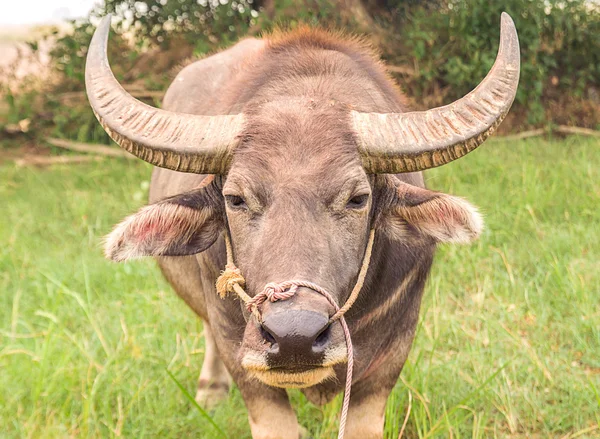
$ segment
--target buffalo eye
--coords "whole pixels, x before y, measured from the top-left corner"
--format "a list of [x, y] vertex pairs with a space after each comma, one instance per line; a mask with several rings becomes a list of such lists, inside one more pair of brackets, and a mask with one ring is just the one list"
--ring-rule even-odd
[[243, 197], [234, 195], [226, 195], [225, 198], [227, 203], [230, 208], [239, 210], [242, 209], [247, 209], [247, 205], [246, 202]]
[[366, 206], [369, 198], [369, 194], [360, 194], [362, 195], [357, 195], [352, 197], [347, 203], [346, 208], [351, 209], [360, 209]]

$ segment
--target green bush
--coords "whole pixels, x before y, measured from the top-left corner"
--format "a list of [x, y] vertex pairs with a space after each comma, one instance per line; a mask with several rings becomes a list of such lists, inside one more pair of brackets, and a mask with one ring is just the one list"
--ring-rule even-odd
[[584, 97], [588, 87], [600, 85], [600, 5], [584, 0], [506, 0], [501, 2], [485, 0], [446, 0], [438, 3], [438, 8], [417, 7], [409, 9], [407, 16], [396, 17], [399, 31], [399, 39], [404, 42], [406, 51], [398, 56], [391, 46], [385, 48], [389, 58], [400, 63], [406, 63], [414, 67], [414, 75], [407, 82], [407, 90], [410, 95], [419, 98], [442, 91], [440, 98], [446, 101], [451, 101], [465, 94], [484, 77], [494, 61], [499, 37], [499, 20], [501, 12], [506, 11], [512, 16], [518, 30], [521, 46], [521, 81], [516, 101], [518, 106], [527, 113], [529, 124], [538, 124], [544, 121], [544, 97], [550, 94], [550, 88], [555, 88], [562, 94]]
[[428, 108], [450, 102], [464, 95], [482, 80], [494, 61], [498, 43], [500, 13], [506, 11], [513, 17], [519, 33], [522, 57], [521, 81], [516, 101], [511, 114], [515, 121], [513, 128], [553, 123], [576, 123], [591, 127], [600, 126], [600, 113], [597, 94], [600, 81], [600, 5], [584, 0], [506, 0], [502, 2], [485, 0], [156, 0], [106, 0], [104, 5], [96, 9], [88, 20], [72, 23], [72, 32], [57, 39], [51, 53], [53, 80], [41, 88], [26, 88], [18, 94], [5, 93], [9, 114], [5, 121], [13, 124], [24, 119], [33, 120], [30, 136], [52, 135], [80, 140], [108, 143], [109, 139], [97, 123], [85, 99], [70, 101], [64, 99], [64, 93], [83, 92], [85, 59], [88, 46], [98, 18], [108, 13], [114, 13], [117, 32], [111, 35], [109, 59], [117, 77], [123, 84], [137, 84], [151, 90], [164, 90], [172, 78], [173, 68], [192, 55], [202, 55], [229, 46], [240, 38], [281, 27], [292, 28], [302, 23], [367, 33], [380, 48], [389, 64], [400, 66], [398, 82], [418, 108]]
[[[88, 20], [71, 22], [72, 30], [66, 35], [60, 36], [56, 41], [50, 53], [51, 61], [51, 67], [60, 77], [59, 84], [60, 92], [81, 90], [85, 80], [85, 59], [87, 55], [87, 50], [95, 28]], [[113, 71], [118, 79], [123, 79], [124, 74], [136, 63], [139, 52], [129, 45], [119, 33], [112, 35], [108, 49]]]
[[213, 49], [215, 45], [228, 45], [237, 40], [240, 35], [245, 35], [254, 23], [258, 13], [253, 7], [253, 0], [238, 0], [234, 1], [222, 0], [178, 0], [174, 1], [156, 0], [105, 0], [104, 5], [96, 9], [93, 14], [97, 16], [103, 16], [109, 13], [113, 14], [117, 19], [117, 29], [131, 31], [139, 44], [148, 43], [160, 46], [164, 49], [169, 48], [174, 40], [178, 42], [183, 38], [189, 44], [196, 46], [198, 52], [205, 52]]

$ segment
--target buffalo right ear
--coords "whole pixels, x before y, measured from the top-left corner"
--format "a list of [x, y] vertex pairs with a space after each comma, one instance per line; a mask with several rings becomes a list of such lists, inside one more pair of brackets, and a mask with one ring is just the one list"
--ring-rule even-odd
[[207, 178], [200, 188], [168, 198], [144, 207], [118, 224], [105, 240], [104, 250], [107, 258], [119, 262], [146, 256], [180, 256], [196, 254], [205, 250], [215, 242], [225, 225], [224, 203], [220, 190], [216, 185], [212, 176]]
[[408, 184], [394, 177], [392, 187], [393, 192], [390, 203], [383, 215], [383, 228], [391, 239], [398, 240], [403, 240], [410, 236], [411, 229], [424, 236], [428, 236], [436, 242], [466, 244], [471, 242], [478, 238], [483, 228], [483, 220], [477, 209], [464, 199]]

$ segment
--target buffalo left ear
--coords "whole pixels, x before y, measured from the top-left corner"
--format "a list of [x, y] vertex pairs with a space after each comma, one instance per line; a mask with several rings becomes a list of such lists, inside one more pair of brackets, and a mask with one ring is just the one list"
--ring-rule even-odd
[[424, 235], [428, 236], [441, 243], [457, 243], [464, 244], [469, 243], [478, 238], [483, 229], [483, 219], [476, 207], [461, 198], [425, 189], [402, 182], [396, 179], [395, 186], [395, 193], [391, 203], [384, 215], [385, 228], [392, 239], [400, 240], [405, 239], [411, 228]]
[[224, 227], [224, 207], [222, 197], [211, 176], [206, 178], [211, 179], [199, 188], [158, 202], [144, 207], [124, 220], [106, 237], [104, 249], [107, 258], [119, 262], [146, 256], [180, 256], [196, 254], [205, 250], [215, 242]]

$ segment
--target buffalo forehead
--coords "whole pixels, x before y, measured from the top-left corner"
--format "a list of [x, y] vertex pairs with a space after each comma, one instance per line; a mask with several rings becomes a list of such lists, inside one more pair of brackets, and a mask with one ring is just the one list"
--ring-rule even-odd
[[230, 174], [243, 176], [245, 180], [254, 181], [258, 178], [268, 186], [313, 187], [327, 183], [323, 189], [342, 187], [348, 179], [364, 177], [358, 152], [345, 114], [339, 110], [331, 107], [332, 104], [305, 99], [265, 103], [261, 109], [249, 119], [242, 144], [236, 153]]

